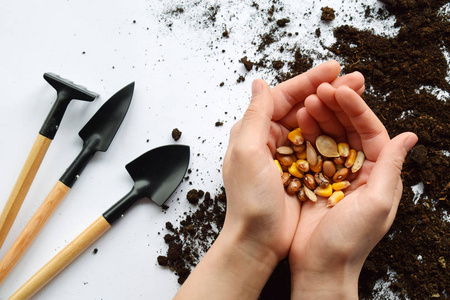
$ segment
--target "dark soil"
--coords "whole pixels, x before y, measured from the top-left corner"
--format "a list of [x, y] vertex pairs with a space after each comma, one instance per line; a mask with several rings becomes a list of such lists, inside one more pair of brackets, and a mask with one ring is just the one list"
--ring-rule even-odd
[[[439, 10], [449, 0], [383, 0], [389, 15], [395, 16], [397, 21], [395, 26], [400, 30], [395, 37], [384, 37], [349, 26], [336, 27], [334, 34], [337, 40], [329, 49], [330, 57], [336, 57], [343, 61], [343, 74], [358, 71], [365, 75], [367, 91], [363, 97], [384, 124], [392, 137], [404, 131], [414, 131], [419, 137], [419, 142], [406, 159], [402, 173], [404, 185], [402, 200], [393, 226], [368, 257], [360, 276], [359, 294], [361, 299], [373, 299], [375, 284], [381, 279], [391, 284], [389, 289], [402, 299], [445, 299], [449, 297], [450, 278], [447, 266], [450, 250], [449, 246], [450, 236], [448, 211], [450, 204], [450, 156], [450, 121], [449, 96], [437, 97], [431, 88], [437, 88], [445, 92], [450, 92], [450, 85], [448, 81], [449, 67], [442, 50], [450, 49], [450, 25], [448, 17], [437, 14]], [[181, 284], [218, 234], [223, 222], [226, 204], [224, 190], [213, 198], [207, 192], [202, 202], [199, 197], [195, 211], [186, 215], [176, 229], [172, 225], [167, 229], [172, 237], [167, 241], [169, 246], [167, 256], [158, 257], [159, 264], [167, 266], [177, 274]], [[273, 0], [273, 6], [266, 12], [268, 21], [267, 33], [260, 36], [258, 52], [264, 53], [265, 49], [285, 36], [291, 37], [290, 41], [280, 47], [279, 51], [292, 53], [291, 59], [283, 61], [265, 56], [261, 59], [252, 58], [249, 54], [240, 60], [248, 71], [270, 70], [276, 74], [275, 79], [280, 82], [304, 72], [313, 66], [314, 60], [308, 52], [297, 46], [298, 37], [293, 24], [273, 18], [274, 11], [283, 11], [282, 3]], [[267, 284], [260, 299], [289, 299], [289, 267], [287, 261], [282, 261]], [[373, 18], [385, 19], [386, 15], [367, 6], [364, 17], [368, 19]], [[322, 21], [331, 22], [335, 17], [333, 9], [325, 7], [322, 11]], [[411, 187], [420, 184], [424, 185], [423, 193], [415, 195]], [[314, 33], [318, 38], [321, 34], [319, 29]], [[245, 76], [239, 76], [238, 82], [245, 80]], [[255, 3], [254, 8], [259, 9]]]
[[172, 138], [176, 141], [178, 141], [180, 138], [182, 134], [182, 133], [178, 128], [174, 128], [172, 131]]

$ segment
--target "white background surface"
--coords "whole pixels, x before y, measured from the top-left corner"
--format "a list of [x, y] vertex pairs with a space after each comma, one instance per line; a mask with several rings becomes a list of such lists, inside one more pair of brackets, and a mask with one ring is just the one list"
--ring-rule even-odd
[[[134, 96], [128, 113], [108, 151], [97, 153], [77, 182], [23, 257], [0, 287], [0, 299], [6, 299], [43, 265], [115, 202], [130, 190], [133, 183], [123, 166], [152, 147], [175, 143], [170, 135], [173, 128], [179, 128], [183, 135], [177, 143], [191, 145], [191, 185], [185, 181], [166, 203], [170, 208], [165, 212], [148, 201], [139, 202], [111, 229], [37, 295], [34, 299], [170, 299], [179, 287], [176, 276], [168, 270], [157, 265], [156, 257], [167, 250], [162, 238], [165, 221], [173, 221], [190, 207], [183, 200], [191, 187], [213, 192], [222, 184], [220, 169], [228, 140], [228, 132], [236, 118], [240, 118], [249, 101], [252, 78], [262, 77], [270, 82], [273, 78], [270, 73], [246, 72], [239, 59], [247, 54], [254, 55], [255, 47], [252, 43], [264, 29], [264, 20], [251, 5], [251, 1], [184, 1], [178, 1], [186, 11], [178, 17], [167, 12], [176, 7], [175, 2], [158, 0], [104, 1], [10, 1], [0, 0], [0, 135], [2, 142], [0, 149], [0, 208], [4, 205], [37, 134], [56, 96], [55, 90], [41, 77], [46, 72], [53, 72], [102, 95], [93, 102], [72, 101], [14, 224], [0, 252], [2, 257], [56, 182], [81, 149], [82, 142], [77, 133], [102, 104], [117, 91], [132, 81], [136, 82]], [[301, 8], [296, 1], [286, 1], [286, 10], [275, 14], [275, 18], [291, 17], [291, 26], [304, 25], [295, 29], [304, 37], [304, 48], [316, 49], [318, 45], [313, 33], [317, 26], [321, 28], [323, 41], [332, 42], [332, 28], [348, 21], [340, 1], [304, 1]], [[338, 13], [333, 25], [320, 23], [320, 8], [330, 4]], [[204, 13], [212, 5], [221, 5], [215, 26], [209, 26]], [[372, 23], [362, 25], [384, 34], [395, 31], [391, 26], [395, 20], [387, 20], [388, 28]], [[356, 1], [349, 1], [345, 9], [347, 13], [365, 10]], [[270, 7], [272, 1], [257, 1], [261, 10]], [[230, 39], [221, 38], [225, 26], [230, 32]], [[239, 84], [235, 81], [241, 75], [248, 74], [244, 83]], [[214, 125], [217, 120], [225, 124], [219, 128]], [[353, 24], [359, 22], [358, 16], [354, 15]], [[274, 57], [282, 55], [273, 50]], [[303, 14], [307, 8], [312, 14]], [[93, 248], [99, 249], [94, 256]]]

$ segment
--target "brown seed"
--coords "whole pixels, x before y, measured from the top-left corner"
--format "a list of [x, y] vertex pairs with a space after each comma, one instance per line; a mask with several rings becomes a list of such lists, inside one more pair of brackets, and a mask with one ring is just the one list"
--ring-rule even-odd
[[310, 167], [309, 169], [309, 164], [307, 160], [297, 160], [296, 165], [297, 163], [297, 168], [301, 171], [305, 173], [309, 171]]
[[283, 186], [286, 187], [288, 186], [291, 180], [291, 177], [289, 173], [287, 172], [283, 172], [283, 175], [282, 173], [281, 177], [283, 184]]
[[300, 145], [292, 145], [292, 147], [295, 153], [304, 151], [306, 149], [306, 145], [304, 144]]
[[294, 177], [295, 178], [292, 178], [289, 184], [286, 189], [286, 192], [291, 195], [295, 195], [298, 192], [302, 185], [300, 180], [299, 179]]
[[316, 187], [316, 183], [313, 175], [311, 174], [306, 174], [303, 180], [304, 185], [308, 187], [309, 189], [314, 190]]
[[341, 169], [335, 173], [333, 177], [333, 181], [337, 182], [340, 181], [345, 180], [349, 172], [349, 169], [345, 168], [343, 168]]
[[345, 162], [345, 158], [341, 156], [339, 157], [337, 157], [333, 159], [333, 161], [335, 164], [336, 165], [343, 165]]
[[322, 154], [325, 157], [339, 157], [338, 147], [336, 143], [331, 137], [324, 135], [320, 135], [316, 140], [316, 145], [317, 149], [321, 155]]
[[281, 154], [282, 155], [289, 155], [294, 154], [294, 149], [292, 147], [288, 146], [281, 146], [276, 149], [277, 153]]
[[308, 199], [304, 190], [305, 189], [300, 189], [297, 194], [297, 197], [299, 201], [303, 202], [307, 200]]
[[306, 196], [312, 201], [315, 202], [317, 202], [317, 197], [315, 193], [311, 190], [305, 186], [303, 188]]
[[277, 160], [280, 162], [281, 166], [290, 167], [294, 161], [290, 155], [284, 155], [277, 153], [276, 156]]
[[328, 177], [322, 173], [316, 173], [314, 176], [314, 178], [316, 182], [320, 187], [324, 188], [330, 185], [330, 181]]
[[318, 162], [317, 154], [314, 148], [308, 140], [306, 143], [307, 144], [306, 149], [306, 158], [310, 165], [311, 166], [316, 166]]
[[330, 161], [324, 161], [323, 163], [323, 167], [322, 167], [324, 174], [330, 178], [332, 178], [336, 172], [336, 168], [334, 162]]

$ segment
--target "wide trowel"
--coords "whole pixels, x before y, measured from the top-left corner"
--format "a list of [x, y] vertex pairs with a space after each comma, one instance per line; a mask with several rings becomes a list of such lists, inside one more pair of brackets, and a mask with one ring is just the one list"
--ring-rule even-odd
[[81, 151], [53, 188], [49, 194], [32, 217], [8, 251], [0, 262], [0, 283], [3, 281], [16, 264], [45, 224], [51, 215], [75, 183], [88, 163], [97, 151], [106, 151], [111, 143], [127, 112], [131, 101], [134, 89], [134, 81], [119, 91], [106, 102], [102, 106], [81, 130], [78, 135], [83, 139], [83, 146]]
[[31, 149], [7, 201], [0, 216], [0, 247], [1, 247], [9, 232], [33, 181], [39, 168], [50, 145], [55, 136], [65, 112], [71, 100], [75, 99], [87, 101], [93, 101], [99, 95], [90, 91], [81, 86], [77, 85], [70, 81], [52, 73], [45, 73], [43, 77], [57, 92], [57, 97], [40, 130], [38, 135]]
[[131, 191], [110, 208], [79, 235], [37, 272], [8, 299], [22, 300], [30, 298], [54, 278], [110, 228], [113, 223], [124, 216], [125, 212], [138, 200], [147, 197], [160, 206], [165, 202], [167, 198], [171, 195], [180, 183], [184, 176], [189, 163], [190, 151], [190, 147], [183, 145], [169, 145], [153, 149], [147, 152], [128, 164], [126, 168], [128, 172], [134, 180], [134, 185]]

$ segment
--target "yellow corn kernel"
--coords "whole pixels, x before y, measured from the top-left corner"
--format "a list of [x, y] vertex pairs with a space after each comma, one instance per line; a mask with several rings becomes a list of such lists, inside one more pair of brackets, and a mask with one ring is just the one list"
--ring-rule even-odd
[[331, 184], [329, 184], [325, 187], [320, 187], [320, 186], [315, 189], [314, 192], [316, 195], [324, 197], [330, 197], [332, 195], [333, 191]]
[[296, 163], [298, 170], [299, 170], [304, 173], [308, 172], [309, 170], [309, 164], [307, 160], [301, 159], [299, 161], [298, 159]]
[[288, 138], [292, 143], [293, 144], [299, 146], [297, 145], [302, 145], [304, 142], [304, 138], [302, 134], [302, 132], [300, 128], [297, 128], [288, 133]]
[[352, 167], [356, 159], [356, 157], [357, 153], [355, 149], [351, 149], [349, 152], [349, 154], [344, 163], [345, 167], [350, 168]]
[[327, 201], [327, 205], [328, 207], [332, 207], [334, 206], [340, 201], [344, 198], [344, 193], [341, 191], [334, 191], [329, 197]]
[[276, 159], [274, 160], [275, 164], [279, 170], [281, 175], [283, 175], [283, 172], [280, 162]]
[[303, 178], [303, 173], [297, 168], [297, 164], [295, 162], [289, 167], [288, 171], [291, 175], [296, 177], [299, 178]]
[[338, 191], [342, 190], [350, 186], [350, 181], [346, 180], [344, 180], [342, 181], [333, 183], [332, 186], [333, 190]]
[[315, 166], [311, 166], [310, 164], [310, 170], [311, 170], [316, 173], [318, 173], [322, 171], [323, 161], [322, 157], [320, 155], [318, 156], [317, 157], [317, 161], [318, 161], [316, 165]]
[[300, 159], [301, 159], [305, 160], [306, 158], [306, 148], [303, 150], [295, 153], [297, 158]]
[[343, 157], [348, 157], [350, 150], [349, 144], [347, 143], [339, 143], [338, 146], [338, 151], [340, 156]]

